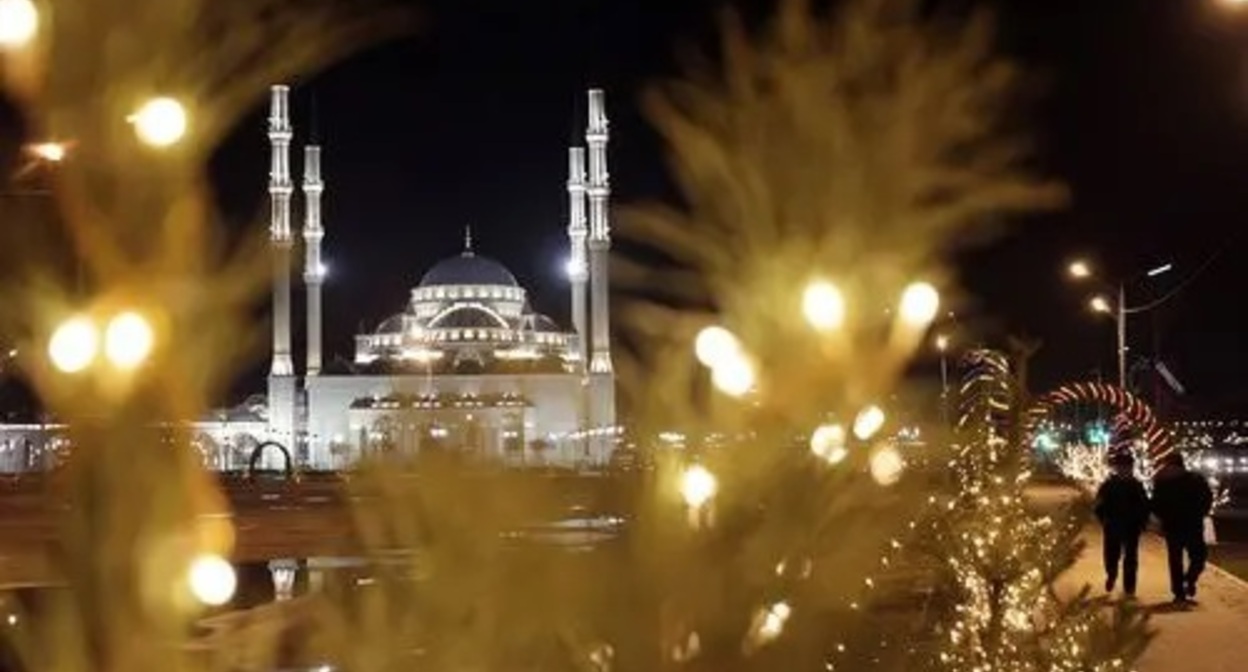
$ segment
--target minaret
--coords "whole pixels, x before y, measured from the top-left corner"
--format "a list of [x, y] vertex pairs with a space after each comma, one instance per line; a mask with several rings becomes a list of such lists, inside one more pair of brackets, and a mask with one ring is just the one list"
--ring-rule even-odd
[[321, 147], [313, 145], [305, 146], [303, 189], [305, 204], [305, 215], [303, 233], [305, 244], [305, 260], [304, 277], [307, 293], [307, 349], [306, 376], [318, 376], [322, 365], [322, 285], [324, 270], [321, 254], [321, 244], [324, 234], [322, 223], [321, 201], [324, 185], [321, 176]]
[[[609, 301], [608, 269], [610, 246], [610, 226], [608, 216], [608, 204], [610, 191], [606, 152], [609, 134], [603, 90], [591, 89], [588, 94], [588, 124], [586, 135], [588, 150], [588, 183], [586, 189], [589, 206], [589, 236], [588, 241], [591, 302], [591, 334], [592, 346], [589, 365], [591, 429], [606, 430], [615, 426], [615, 397], [613, 368], [610, 349]], [[605, 458], [612, 444], [610, 440], [595, 442], [599, 459]]]
[[292, 243], [290, 223], [291, 219], [291, 199], [293, 188], [290, 172], [289, 148], [293, 133], [289, 115], [289, 86], [276, 85], [271, 88], [271, 102], [268, 134], [271, 145], [271, 162], [269, 188], [271, 205], [270, 238], [273, 266], [273, 356], [269, 380], [269, 427], [272, 440], [278, 441], [289, 448], [293, 448], [295, 417], [295, 384], [291, 348], [291, 263]]
[[567, 186], [569, 198], [569, 218], [568, 233], [570, 241], [570, 253], [567, 270], [571, 286], [572, 316], [574, 328], [578, 336], [580, 361], [584, 367], [588, 361], [588, 343], [589, 335], [586, 322], [587, 310], [586, 284], [589, 277], [586, 255], [586, 245], [587, 231], [585, 208], [586, 183], [585, 150], [580, 147], [570, 147], [569, 152], [569, 176]]

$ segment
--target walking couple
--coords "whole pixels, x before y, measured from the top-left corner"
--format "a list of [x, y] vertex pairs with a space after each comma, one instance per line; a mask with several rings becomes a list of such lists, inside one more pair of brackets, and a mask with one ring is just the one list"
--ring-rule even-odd
[[[1176, 452], [1165, 455], [1155, 476], [1151, 501], [1142, 483], [1133, 474], [1134, 460], [1128, 452], [1110, 456], [1112, 474], [1100, 487], [1096, 495], [1095, 512], [1104, 530], [1104, 560], [1107, 592], [1114, 589], [1121, 564], [1124, 594], [1134, 596], [1137, 582], [1139, 537], [1147, 529], [1150, 513], [1158, 518], [1166, 542], [1171, 590], [1176, 604], [1184, 604], [1193, 600], [1197, 591], [1197, 582], [1204, 568], [1208, 552], [1204, 537], [1204, 520], [1211, 513], [1213, 494], [1205, 478], [1187, 470], [1182, 455]], [[1183, 567], [1186, 554], [1189, 565]]]

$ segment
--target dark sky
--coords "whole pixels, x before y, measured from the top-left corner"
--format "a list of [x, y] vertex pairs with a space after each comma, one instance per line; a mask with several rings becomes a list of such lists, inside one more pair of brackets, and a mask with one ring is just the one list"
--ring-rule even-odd
[[[560, 272], [565, 242], [565, 146], [582, 125], [584, 89], [591, 85], [607, 88], [614, 133], [611, 154], [614, 195], [619, 203], [668, 195], [661, 147], [636, 107], [641, 87], [673, 72], [677, 45], [707, 40], [718, 3], [707, 0], [429, 0], [420, 33], [359, 55], [298, 86], [298, 102], [306, 111], [315, 97], [329, 189], [326, 253], [333, 269], [326, 293], [327, 337], [334, 350], [349, 354], [353, 329], [397, 310], [426, 267], [459, 249], [463, 225], [473, 225], [480, 251], [503, 259], [536, 296], [537, 308], [564, 319], [567, 293]], [[1003, 240], [962, 260], [963, 280], [978, 302], [968, 319], [990, 344], [1007, 334], [1024, 333], [1044, 340], [1032, 372], [1037, 388], [1092, 375], [1115, 376], [1112, 322], [1090, 315], [1082, 306], [1087, 294], [1063, 281], [1061, 267], [1072, 254], [1089, 254], [1111, 276], [1132, 275], [1168, 261], [1176, 270], [1154, 282], [1132, 287], [1127, 304], [1146, 302], [1205, 267], [1172, 301], [1129, 322], [1133, 352], [1146, 356], [1156, 350], [1191, 392], [1186, 404], [1210, 412], [1225, 405], [1248, 406], [1248, 330], [1238, 313], [1248, 283], [1239, 263], [1248, 241], [1233, 236], [1248, 214], [1248, 72], [1248, 16], [1241, 20], [1204, 0], [1051, 0], [998, 1], [1004, 49], [1027, 64], [1044, 92], [1034, 114], [1044, 165], [1069, 183], [1075, 196], [1069, 210], [1019, 228]], [[259, 110], [219, 156], [225, 202], [236, 206], [262, 197], [265, 167], [263, 125]], [[295, 124], [307, 132], [307, 112]]]
[[[423, 28], [414, 36], [369, 50], [296, 85], [296, 142], [306, 137], [313, 97], [324, 151], [330, 278], [326, 287], [327, 337], [330, 349], [349, 356], [354, 329], [399, 310], [425, 268], [460, 249], [463, 227], [472, 224], [480, 252], [503, 260], [531, 291], [538, 309], [566, 322], [566, 286], [563, 281], [566, 145], [582, 126], [584, 89], [592, 85], [606, 88], [612, 123], [611, 169], [617, 203], [669, 195], [660, 146], [637, 110], [638, 93], [647, 82], [673, 73], [676, 45], [707, 38], [717, 2], [709, 0], [425, 0]], [[981, 332], [991, 341], [1007, 333], [1025, 333], [1044, 340], [1031, 374], [1037, 388], [1095, 374], [1115, 376], [1112, 323], [1087, 314], [1084, 294], [1062, 280], [1062, 265], [1074, 253], [1090, 254], [1113, 275], [1130, 275], [1169, 261], [1176, 269], [1160, 282], [1132, 288], [1128, 303], [1141, 303], [1204, 268], [1170, 303], [1130, 322], [1134, 353], [1152, 354], [1154, 346], [1191, 392], [1184, 405], [1209, 413], [1234, 406], [1248, 409], [1248, 330], [1240, 314], [1248, 281], [1242, 261], [1248, 241], [1234, 235], [1248, 220], [1248, 16], [1236, 18], [1207, 0], [998, 0], [1005, 49], [1025, 62], [1047, 89], [1033, 113], [1044, 165], [1071, 185], [1075, 198], [1069, 210], [1020, 228], [960, 263], [966, 288], [978, 299], [973, 322], [994, 325]], [[214, 166], [226, 210], [239, 219], [262, 205], [268, 164], [261, 102], [219, 154]]]

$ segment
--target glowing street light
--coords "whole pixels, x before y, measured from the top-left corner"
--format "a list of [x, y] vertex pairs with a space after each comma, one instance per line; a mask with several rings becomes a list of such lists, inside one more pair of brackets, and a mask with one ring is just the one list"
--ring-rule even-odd
[[38, 31], [39, 17], [38, 12], [32, 0], [0, 0], [0, 49], [17, 49], [25, 46], [32, 40]]
[[53, 332], [48, 345], [48, 355], [54, 367], [63, 372], [71, 374], [81, 372], [91, 364], [97, 354], [99, 336], [95, 325], [88, 317], [78, 316], [65, 321]]
[[182, 104], [175, 99], [167, 97], [158, 97], [148, 101], [128, 119], [134, 124], [137, 135], [141, 141], [155, 147], [167, 147], [179, 141], [185, 134], [188, 124], [187, 113]]
[[1112, 313], [1112, 307], [1110, 301], [1104, 296], [1098, 295], [1091, 298], [1088, 303], [1090, 309], [1095, 312], [1107, 314]]
[[190, 590], [196, 599], [207, 606], [219, 606], [225, 604], [232, 598], [237, 586], [237, 577], [233, 566], [225, 559], [217, 555], [207, 554], [196, 557], [191, 563], [187, 577]]
[[706, 505], [716, 493], [718, 488], [717, 480], [713, 474], [703, 466], [695, 464], [685, 469], [681, 477], [680, 489], [681, 495], [687, 505], [692, 509], [699, 509]]
[[853, 427], [854, 436], [863, 441], [868, 440], [882, 428], [886, 419], [884, 412], [878, 406], [872, 405], [862, 410], [855, 419]]
[[120, 369], [127, 370], [136, 368], [146, 359], [152, 349], [154, 338], [151, 326], [143, 316], [134, 312], [125, 312], [114, 317], [109, 323], [105, 331], [105, 354], [109, 361]]
[[900, 307], [900, 316], [907, 325], [916, 328], [925, 327], [933, 321], [939, 309], [940, 300], [938, 291], [930, 284], [925, 282], [915, 282], [906, 287], [902, 295]]
[[846, 311], [846, 307], [843, 295], [835, 285], [826, 281], [815, 281], [808, 285], [803, 295], [803, 312], [808, 322], [816, 329], [823, 331], [830, 331], [840, 328], [844, 322]]
[[1083, 260], [1076, 260], [1068, 264], [1067, 271], [1071, 278], [1078, 280], [1089, 279], [1092, 275], [1092, 269], [1089, 263]]

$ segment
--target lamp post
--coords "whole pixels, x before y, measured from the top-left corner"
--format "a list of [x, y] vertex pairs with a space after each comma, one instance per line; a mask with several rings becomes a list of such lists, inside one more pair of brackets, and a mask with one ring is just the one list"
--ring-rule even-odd
[[935, 345], [940, 354], [941, 397], [941, 411], [942, 421], [947, 427], [949, 422], [948, 413], [949, 408], [948, 399], [948, 377], [947, 354], [949, 344], [949, 340], [948, 336], [941, 334], [936, 337], [935, 341]]
[[[1088, 304], [1092, 311], [1111, 315], [1116, 323], [1116, 350], [1118, 374], [1118, 385], [1120, 389], [1127, 390], [1127, 317], [1131, 314], [1144, 312], [1158, 306], [1159, 302], [1131, 307], [1127, 305], [1126, 296], [1127, 279], [1117, 283], [1116, 300], [1112, 302], [1103, 295], [1092, 296]], [[1077, 281], [1086, 281], [1096, 279], [1092, 267], [1087, 261], [1077, 260], [1068, 265], [1068, 271], [1070, 276]], [[1168, 263], [1156, 266], [1145, 273], [1129, 279], [1133, 282], [1141, 279], [1157, 277], [1172, 270], [1174, 265]]]

